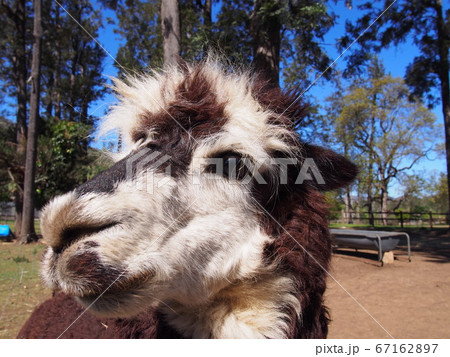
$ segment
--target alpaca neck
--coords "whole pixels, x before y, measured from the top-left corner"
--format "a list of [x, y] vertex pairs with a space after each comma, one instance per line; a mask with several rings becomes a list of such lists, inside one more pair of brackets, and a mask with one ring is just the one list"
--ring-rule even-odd
[[292, 326], [292, 320], [297, 318], [300, 313], [300, 303], [294, 293], [295, 289], [292, 279], [285, 277], [269, 275], [252, 280], [239, 282], [223, 289], [205, 304], [201, 306], [184, 306], [178, 303], [169, 302], [167, 307], [162, 307], [167, 323], [174, 328], [186, 338], [285, 338], [290, 336], [289, 326]]

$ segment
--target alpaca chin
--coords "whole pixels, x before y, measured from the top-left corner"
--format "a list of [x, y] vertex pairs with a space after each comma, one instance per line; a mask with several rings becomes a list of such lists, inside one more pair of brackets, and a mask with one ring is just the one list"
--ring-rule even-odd
[[99, 295], [76, 297], [76, 299], [84, 308], [89, 309], [90, 312], [99, 317], [106, 318], [126, 318], [135, 316], [149, 308], [149, 302], [143, 293], [137, 289], [135, 290], [123, 291], [111, 293], [106, 292], [106, 293]]

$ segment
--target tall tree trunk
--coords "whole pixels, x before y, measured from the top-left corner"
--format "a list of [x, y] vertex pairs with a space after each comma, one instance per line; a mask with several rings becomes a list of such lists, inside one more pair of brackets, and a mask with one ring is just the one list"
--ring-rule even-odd
[[55, 37], [53, 45], [54, 51], [54, 57], [55, 69], [53, 74], [53, 89], [50, 96], [53, 104], [54, 110], [54, 116], [59, 119], [61, 119], [61, 91], [59, 87], [60, 86], [61, 70], [62, 66], [61, 61], [61, 46], [59, 33], [60, 26], [57, 25], [60, 23], [60, 7], [58, 4], [55, 8], [55, 17], [54, 21], [57, 26], [57, 33]]
[[75, 113], [74, 105], [75, 103], [75, 98], [78, 94], [75, 90], [78, 64], [79, 54], [80, 47], [78, 38], [72, 41], [73, 43], [74, 54], [72, 57], [71, 71], [70, 78], [69, 96], [70, 102], [68, 106], [69, 116], [68, 121], [74, 121]]
[[[27, 79], [28, 73], [26, 59], [26, 25], [25, 4], [25, 0], [18, 0], [16, 10], [17, 19], [16, 28], [18, 31], [18, 40], [15, 58], [17, 62], [15, 66], [16, 76], [17, 98], [16, 130], [17, 156], [20, 161], [24, 160], [26, 147], [27, 125]], [[21, 233], [23, 197], [23, 175], [19, 175], [17, 182], [17, 186], [14, 193], [16, 210], [15, 217], [15, 232], [17, 238]]]
[[26, 243], [35, 239], [36, 235], [34, 228], [35, 176], [37, 143], [37, 136], [38, 132], [37, 127], [39, 116], [40, 86], [40, 68], [41, 46], [42, 32], [41, 9], [41, 0], [34, 0], [34, 27], [33, 34], [34, 38], [31, 71], [31, 85], [30, 108], [30, 116], [27, 139], [27, 147], [24, 186], [24, 195], [23, 216], [20, 243]]
[[163, 39], [164, 65], [173, 65], [177, 63], [181, 52], [180, 37], [181, 29], [180, 31], [180, 26], [179, 5], [177, 0], [161, 0], [161, 20]]
[[358, 203], [356, 207], [356, 221], [355, 223], [357, 224], [361, 224], [361, 209], [360, 200], [358, 197]]
[[373, 209], [373, 200], [374, 202], [373, 193], [373, 162], [373, 158], [371, 154], [369, 157], [368, 175], [367, 184], [367, 203], [369, 219], [369, 225], [373, 227], [374, 227], [375, 223]]
[[[60, 120], [62, 119], [61, 114], [61, 91], [60, 87], [61, 77], [61, 70], [62, 66], [61, 59], [61, 43], [59, 39], [59, 34], [57, 34], [54, 45], [55, 51], [55, 66], [56, 64], [54, 75], [54, 90], [52, 95], [54, 102], [55, 110], [54, 114], [56, 118]], [[59, 25], [60, 17], [60, 9], [59, 5], [55, 7], [56, 14], [55, 19], [55, 23]], [[57, 29], [59, 30], [60, 28], [58, 25]]]
[[[346, 224], [352, 224], [353, 222], [353, 210], [351, 198], [351, 194], [350, 185], [349, 185], [345, 187], [345, 194], [344, 198], [345, 208]], [[344, 135], [344, 156], [347, 157], [349, 156], [349, 141], [348, 137], [345, 132]]]
[[[376, 121], [374, 117], [371, 118], [370, 134], [368, 139], [369, 157], [368, 172], [367, 193], [368, 203], [369, 225], [373, 227], [375, 226], [375, 219], [373, 211], [373, 203], [374, 199], [373, 197], [374, 177], [374, 173], [375, 155], [373, 150], [374, 146], [374, 139], [376, 128]], [[376, 94], [372, 98], [372, 102], [375, 107], [377, 102], [376, 99]]]
[[16, 118], [17, 122], [16, 138], [18, 146], [18, 150], [22, 156], [25, 151], [26, 144], [27, 100], [27, 74], [28, 76], [26, 58], [26, 25], [25, 0], [16, 0], [15, 22], [17, 33], [17, 40], [15, 54], [13, 61], [16, 81], [17, 93], [17, 114]]
[[14, 194], [15, 219], [14, 227], [14, 231], [15, 237], [20, 237], [22, 224], [23, 211], [23, 186], [22, 184], [18, 182], [15, 189]]
[[[267, 0], [255, 0], [253, 12], [251, 16], [251, 22], [250, 29], [253, 42], [253, 62], [255, 67], [269, 82], [275, 86], [279, 86], [279, 70], [281, 38], [281, 21], [280, 17], [276, 12], [281, 8], [281, 4], [279, 0], [274, 0], [272, 3]], [[264, 10], [262, 9], [264, 4]]]
[[212, 29], [212, 1], [210, 0], [205, 0], [205, 2], [203, 8], [203, 15], [205, 30], [207, 31], [208, 35], [208, 37], [210, 37]]
[[[27, 69], [26, 42], [26, 25], [25, 0], [15, 0], [14, 7], [10, 7], [7, 2], [1, 1], [0, 6], [8, 17], [14, 22], [16, 36], [13, 44], [11, 45], [13, 49], [12, 65], [13, 69], [13, 77], [16, 88], [17, 107], [16, 118], [16, 129], [17, 159], [21, 164], [25, 155], [27, 123], [27, 78], [28, 74]], [[15, 230], [16, 237], [20, 235], [21, 224], [22, 220], [23, 184], [23, 173], [14, 171], [14, 175], [13, 179], [16, 187], [14, 191], [15, 213]]]
[[380, 195], [381, 194], [380, 200], [382, 224], [385, 226], [388, 225], [388, 188], [386, 184], [384, 179], [382, 182]]
[[[446, 27], [449, 25], [445, 23], [443, 16], [442, 1], [440, 0], [436, 0], [435, 4], [436, 18], [437, 19], [436, 23], [438, 38], [439, 64], [439, 68], [440, 70], [439, 75], [441, 86], [441, 94], [443, 115], [444, 119], [446, 152], [447, 170], [448, 199], [448, 204], [450, 205], [450, 93], [449, 68], [449, 35]], [[446, 217], [450, 221], [450, 215]], [[450, 207], [449, 205], [448, 211], [450, 214]]]
[[373, 204], [372, 187], [373, 186], [369, 185], [368, 190], [367, 202], [368, 210], [368, 215], [369, 225], [373, 227], [374, 227], [375, 223], [373, 209]]
[[349, 224], [353, 224], [353, 212], [352, 208], [351, 197], [350, 186], [346, 186], [345, 191], [345, 195], [344, 199], [345, 205], [345, 209], [346, 223]]
[[[86, 123], [90, 123], [88, 114], [89, 104], [89, 95], [85, 95], [82, 100], [81, 103], [81, 112], [82, 122]], [[86, 69], [86, 64], [82, 61], [80, 61], [80, 77], [83, 78], [89, 73]], [[87, 140], [86, 142], [86, 151], [87, 149]]]

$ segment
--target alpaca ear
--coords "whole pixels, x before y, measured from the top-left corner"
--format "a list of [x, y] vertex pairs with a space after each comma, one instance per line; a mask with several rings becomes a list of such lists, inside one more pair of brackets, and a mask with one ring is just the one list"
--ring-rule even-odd
[[306, 184], [312, 186], [322, 191], [331, 190], [346, 186], [352, 182], [356, 177], [358, 173], [358, 169], [354, 164], [344, 157], [328, 149], [313, 145], [305, 144], [303, 147], [303, 158], [296, 184]]

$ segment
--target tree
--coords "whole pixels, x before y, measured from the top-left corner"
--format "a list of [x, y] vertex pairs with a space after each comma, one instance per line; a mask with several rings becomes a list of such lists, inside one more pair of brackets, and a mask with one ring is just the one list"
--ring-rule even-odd
[[[344, 147], [353, 147], [349, 155], [354, 157], [361, 168], [359, 184], [366, 191], [367, 205], [371, 213], [374, 200], [378, 200], [382, 212], [388, 212], [388, 193], [391, 182], [404, 172], [409, 170], [421, 159], [436, 148], [435, 139], [437, 135], [437, 129], [434, 115], [420, 103], [412, 103], [407, 99], [410, 93], [402, 80], [384, 74], [384, 68], [374, 59], [368, 69], [368, 77], [355, 81], [347, 90], [345, 95], [330, 97], [330, 107], [337, 106], [339, 113], [334, 123], [335, 139]], [[387, 223], [387, 217], [383, 215], [384, 223]]]
[[323, 79], [328, 80], [332, 78], [333, 70], [330, 68], [326, 71], [331, 61], [322, 47], [325, 35], [335, 23], [335, 15], [329, 12], [326, 5], [328, 1], [292, 0], [290, 3], [289, 11], [283, 22], [281, 54], [283, 71], [283, 78], [285, 83], [306, 90], [313, 81], [321, 74]]
[[15, 127], [14, 123], [0, 116], [0, 202], [9, 202], [11, 199], [13, 189], [12, 188], [13, 184], [11, 181], [11, 163], [7, 166], [7, 162], [11, 157], [15, 156], [15, 151], [16, 151], [14, 143], [15, 141]]
[[447, 178], [445, 174], [441, 173], [436, 179], [432, 181], [432, 185], [431, 188], [432, 192], [431, 199], [432, 211], [440, 213], [446, 212], [446, 208], [448, 207], [448, 193]]
[[163, 44], [164, 62], [166, 65], [171, 64], [176, 64], [179, 58], [181, 52], [180, 41], [181, 37], [180, 32], [180, 20], [178, 4], [178, 0], [161, 0], [161, 27], [163, 39]]
[[[88, 174], [90, 168], [84, 169], [81, 165], [91, 165], [94, 158], [89, 147], [89, 135], [95, 120], [95, 116], [87, 114], [89, 106], [106, 92], [100, 84], [105, 80], [102, 76], [102, 62], [106, 54], [55, 1], [44, 1], [42, 5], [43, 30], [41, 64], [41, 97], [39, 105], [42, 109], [37, 123], [39, 128], [37, 135], [45, 135], [47, 140], [39, 140], [37, 191], [45, 186], [40, 179], [46, 177], [55, 181], [47, 185], [55, 188], [37, 196], [39, 206], [44, 198], [49, 199], [51, 192], [63, 193], [62, 189], [69, 189], [83, 181], [71, 169]], [[12, 190], [16, 205], [15, 235], [20, 237], [22, 217], [25, 164], [25, 135], [27, 131], [27, 95], [23, 103], [23, 92], [27, 93], [35, 89], [34, 80], [26, 82], [30, 76], [28, 70], [31, 59], [32, 31], [31, 27], [33, 15], [31, 1], [3, 0], [0, 4], [0, 17], [3, 25], [0, 38], [0, 92], [5, 95], [2, 104], [14, 103], [13, 107], [18, 108], [16, 116], [16, 132], [13, 139], [8, 128], [6, 136], [2, 134], [0, 146], [0, 163], [3, 167], [0, 191], [8, 198]], [[51, 161], [47, 163], [42, 162], [42, 157], [53, 161], [56, 156], [42, 155], [41, 149], [48, 153], [60, 150], [52, 139], [66, 134], [51, 132], [60, 128], [54, 121], [65, 121], [76, 124], [82, 123], [84, 136], [79, 136], [70, 145], [75, 146], [77, 165], [72, 164], [71, 150], [62, 151], [57, 165], [67, 177], [64, 181], [56, 174], [43, 172], [43, 167], [51, 171]], [[93, 10], [92, 6], [88, 0], [73, 1], [63, 0], [59, 2], [92, 36], [97, 36], [101, 23], [100, 13]], [[25, 71], [18, 70], [25, 66]], [[5, 111], [5, 116], [10, 114]]]
[[[102, 23], [102, 18], [100, 12], [94, 11], [92, 6], [88, 0], [72, 1], [60, 1], [71, 17], [55, 2], [45, 2], [43, 7], [44, 25], [43, 49], [42, 54], [42, 105], [45, 110], [44, 114], [46, 118], [54, 117], [65, 120], [76, 121], [92, 125], [94, 120], [88, 114], [89, 105], [99, 99], [105, 92], [101, 85], [104, 80], [102, 74], [102, 64], [106, 55], [104, 51], [90, 36], [97, 36]], [[81, 29], [77, 22], [90, 34]]]
[[[17, 108], [16, 115], [16, 133], [15, 144], [17, 159], [19, 166], [23, 165], [24, 160], [26, 143], [27, 115], [27, 83], [28, 74], [27, 27], [30, 22], [27, 16], [28, 11], [26, 0], [1, 0], [0, 5], [0, 16], [3, 24], [2, 29], [3, 36], [0, 36], [0, 54], [3, 63], [0, 72], [1, 79], [8, 88], [11, 93], [16, 97]], [[15, 233], [20, 234], [22, 219], [23, 193], [23, 173], [17, 166], [9, 172], [14, 183], [14, 199], [16, 212], [15, 225]]]
[[278, 0], [255, 0], [253, 10], [250, 19], [250, 32], [253, 42], [253, 62], [255, 67], [275, 86], [279, 86], [280, 55], [281, 41], [281, 34], [282, 24], [280, 15], [283, 8], [282, 2]]
[[[323, 37], [334, 23], [334, 16], [327, 13], [326, 1], [297, 0], [293, 1], [279, 0], [258, 0], [254, 2], [250, 18], [247, 22], [249, 26], [248, 32], [251, 38], [253, 64], [257, 70], [262, 72], [269, 81], [275, 85], [279, 85], [280, 65], [282, 64], [284, 82], [304, 89], [314, 79], [314, 72], [322, 73], [327, 67], [330, 61], [328, 57], [321, 47], [320, 42], [323, 42]], [[330, 71], [324, 73], [325, 78], [329, 78]]]
[[[328, 67], [329, 59], [320, 46], [324, 36], [334, 23], [334, 16], [327, 13], [326, 1], [300, 0], [222, 0], [216, 16], [218, 21], [212, 22], [211, 0], [195, 1], [179, 0], [181, 57], [188, 61], [200, 59], [211, 50], [215, 50], [230, 62], [238, 66], [247, 66], [251, 64], [275, 85], [279, 85], [280, 67], [282, 62], [284, 82], [304, 88], [313, 80], [314, 74], [323, 72]], [[133, 0], [102, 0], [103, 4], [115, 10], [118, 18], [118, 32], [125, 40], [125, 44], [119, 49], [117, 58], [120, 75], [125, 72], [141, 72], [148, 67], [161, 67], [163, 61], [161, 21], [158, 1], [152, 0], [145, 1]], [[330, 75], [329, 71], [325, 75], [326, 79]]]
[[103, 6], [110, 8], [115, 11], [118, 22], [118, 29], [114, 31], [121, 36], [125, 43], [118, 49], [115, 66], [119, 69], [119, 77], [129, 74], [140, 73], [144, 71], [148, 68], [157, 68], [162, 66], [163, 62], [162, 39], [161, 23], [159, 20], [160, 2], [152, 0], [147, 1], [133, 0], [102, 0]]
[[[150, 68], [161, 68], [164, 61], [162, 19], [161, 9], [166, 9], [169, 2], [174, 0], [160, 2], [155, 0], [142, 1], [138, 0], [102, 0], [103, 5], [114, 10], [118, 20], [118, 28], [117, 32], [125, 41], [124, 45], [119, 48], [116, 58], [118, 63], [116, 65], [119, 71], [119, 76], [129, 73], [141, 73]], [[179, 14], [179, 32], [175, 23], [168, 29], [177, 31], [180, 33], [169, 31], [168, 34], [172, 34], [172, 40], [178, 38], [179, 49], [175, 48], [174, 52], [187, 61], [201, 58], [213, 44], [211, 0], [202, 1], [177, 1]], [[176, 14], [172, 20], [177, 18]]]
[[[417, 174], [404, 174], [401, 180], [402, 191], [401, 196], [396, 198], [393, 206], [391, 206], [390, 210], [395, 211], [400, 208], [404, 208], [407, 212], [426, 212], [432, 210], [432, 208], [429, 204], [430, 200], [428, 199], [427, 194], [429, 190], [429, 185], [423, 177]], [[440, 212], [436, 211], [434, 208], [434, 212]]]
[[27, 243], [35, 239], [34, 220], [35, 198], [35, 183], [36, 157], [38, 130], [37, 125], [39, 118], [40, 88], [41, 47], [42, 31], [41, 0], [34, 0], [34, 26], [33, 33], [34, 39], [32, 56], [31, 77], [30, 119], [28, 128], [24, 188], [23, 213], [22, 227], [20, 235], [20, 243]]
[[78, 185], [93, 177], [95, 174], [108, 167], [109, 161], [107, 158], [102, 158], [100, 152], [92, 148], [88, 148], [86, 153], [83, 143], [90, 134], [92, 130], [91, 126], [83, 123], [73, 121], [59, 120], [55, 118], [51, 118], [47, 123], [39, 139], [39, 150], [37, 160], [37, 171], [36, 186], [37, 200], [36, 204], [39, 208], [51, 198], [71, 190]]
[[217, 14], [217, 20], [213, 25], [213, 41], [215, 45], [227, 58], [229, 62], [237, 65], [250, 63], [252, 57], [253, 47], [252, 39], [249, 31], [250, 27], [250, 15], [253, 10], [253, 0], [222, 0], [222, 5]]
[[[437, 89], [439, 91], [444, 121], [447, 167], [447, 172], [450, 173], [450, 91], [449, 70], [450, 22], [450, 9], [444, 10], [441, 0], [399, 0], [394, 4], [390, 0], [376, 1], [385, 7], [391, 6], [364, 34], [358, 41], [360, 47], [349, 57], [348, 66], [349, 72], [360, 69], [363, 63], [369, 59], [369, 53], [378, 52], [390, 45], [397, 45], [411, 38], [413, 42], [421, 52], [406, 69], [405, 81], [412, 90], [411, 97], [426, 98], [430, 106], [438, 102], [433, 91]], [[347, 47], [351, 40], [361, 34], [379, 15], [381, 11], [374, 4], [374, 0], [358, 6], [361, 10], [365, 10], [366, 14], [353, 24], [347, 22], [346, 27], [348, 35], [341, 39], [342, 48]], [[448, 174], [447, 179], [450, 187], [450, 174]], [[450, 211], [450, 207], [446, 210]]]

